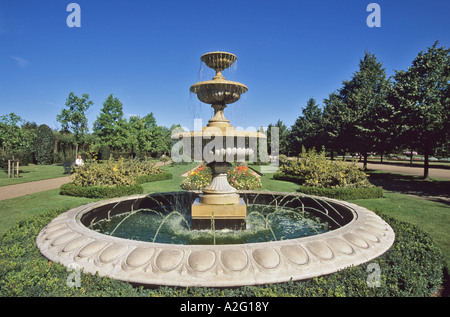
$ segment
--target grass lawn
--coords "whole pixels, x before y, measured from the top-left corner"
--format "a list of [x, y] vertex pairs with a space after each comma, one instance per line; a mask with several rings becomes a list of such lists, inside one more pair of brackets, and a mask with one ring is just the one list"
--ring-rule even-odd
[[40, 165], [30, 164], [27, 166], [19, 166], [19, 178], [8, 178], [8, 173], [5, 169], [0, 171], [0, 186], [12, 185], [22, 183], [54, 178], [68, 176], [68, 174], [63, 174], [64, 168], [60, 165], [55, 164], [53, 165]]
[[430, 235], [435, 243], [439, 246], [445, 258], [447, 268], [450, 268], [450, 206], [444, 203], [435, 202], [411, 196], [385, 191], [385, 198], [373, 199], [365, 199], [349, 201], [364, 207], [370, 210], [377, 211], [390, 216], [396, 219], [414, 224], [422, 230]]

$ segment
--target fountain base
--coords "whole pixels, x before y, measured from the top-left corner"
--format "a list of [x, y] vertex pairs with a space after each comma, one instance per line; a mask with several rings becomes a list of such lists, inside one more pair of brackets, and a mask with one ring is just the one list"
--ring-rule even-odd
[[195, 229], [211, 229], [213, 224], [216, 230], [227, 229], [238, 230], [244, 227], [245, 229], [245, 221], [247, 214], [247, 209], [243, 199], [239, 199], [238, 203], [232, 204], [209, 204], [203, 203], [197, 198], [191, 206], [192, 226]]

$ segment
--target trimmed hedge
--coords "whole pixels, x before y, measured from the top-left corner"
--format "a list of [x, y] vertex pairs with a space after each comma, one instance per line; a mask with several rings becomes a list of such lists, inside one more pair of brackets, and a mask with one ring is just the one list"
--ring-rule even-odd
[[304, 178], [292, 175], [288, 175], [280, 173], [273, 174], [273, 179], [292, 182], [301, 185], [297, 191], [308, 195], [312, 195], [325, 197], [343, 200], [362, 199], [381, 198], [383, 197], [383, 188], [374, 186], [373, 187], [351, 188], [342, 187], [338, 188], [330, 188], [307, 186], [303, 185]]
[[[37, 235], [42, 228], [64, 210], [55, 210], [44, 214], [32, 217], [18, 223], [0, 238], [0, 297], [31, 297], [48, 296], [53, 297], [86, 296], [92, 297], [97, 296], [151, 296], [182, 297], [190, 296], [203, 297], [252, 297], [256, 296], [273, 297], [298, 296], [305, 297], [419, 297], [432, 296], [442, 283], [444, 263], [442, 254], [430, 237], [416, 226], [381, 215], [396, 232], [396, 239], [393, 246], [384, 254], [368, 263], [346, 269], [330, 275], [314, 278], [304, 281], [255, 286], [240, 287], [229, 289], [200, 288], [196, 287], [189, 288], [161, 287], [153, 289], [135, 288], [127, 283], [96, 275], [80, 273], [80, 287], [70, 287], [67, 283], [71, 271], [61, 265], [50, 261], [41, 255], [35, 243]], [[371, 287], [367, 282], [374, 265], [379, 267], [379, 286]]]
[[383, 197], [383, 189], [380, 187], [354, 188], [325, 188], [306, 186], [301, 186], [297, 191], [308, 195], [312, 195], [325, 197], [343, 200], [364, 199], [381, 198]]
[[173, 178], [172, 174], [169, 172], [163, 172], [163, 173], [147, 175], [142, 175], [137, 177], [136, 179], [136, 183], [138, 184], [142, 184], [150, 182], [165, 180], [168, 180]]
[[110, 198], [126, 196], [137, 194], [142, 194], [143, 190], [142, 186], [138, 184], [133, 185], [113, 186], [78, 186], [71, 183], [63, 184], [60, 188], [60, 194], [78, 197], [95, 198]]

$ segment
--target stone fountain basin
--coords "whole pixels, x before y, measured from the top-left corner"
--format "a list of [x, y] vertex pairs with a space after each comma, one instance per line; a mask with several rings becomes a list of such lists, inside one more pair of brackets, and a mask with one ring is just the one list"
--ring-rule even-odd
[[[323, 234], [302, 238], [280, 241], [231, 245], [180, 245], [144, 242], [108, 236], [88, 229], [90, 223], [106, 217], [146, 207], [154, 197], [172, 197], [188, 203], [197, 197], [198, 193], [188, 192], [177, 192], [147, 195], [139, 195], [97, 202], [75, 208], [63, 213], [50, 222], [39, 234], [36, 241], [38, 247], [43, 255], [50, 260], [71, 268], [80, 268], [86, 273], [98, 274], [138, 285], [161, 285], [187, 287], [199, 286], [206, 287], [231, 287], [301, 280], [332, 273], [348, 267], [368, 262], [386, 252], [393, 244], [395, 235], [391, 227], [375, 213], [354, 204], [329, 198], [317, 197], [333, 205], [339, 213], [329, 211], [331, 216], [343, 226]], [[244, 200], [250, 196], [259, 203], [271, 201], [277, 195], [294, 200], [302, 194], [293, 194], [253, 191], [239, 191]]]
[[236, 102], [240, 99], [240, 95], [248, 91], [248, 88], [243, 84], [237, 82], [224, 80], [211, 80], [197, 83], [191, 86], [190, 91], [196, 94], [199, 100], [205, 103], [210, 104], [214, 104], [218, 103], [229, 104]]

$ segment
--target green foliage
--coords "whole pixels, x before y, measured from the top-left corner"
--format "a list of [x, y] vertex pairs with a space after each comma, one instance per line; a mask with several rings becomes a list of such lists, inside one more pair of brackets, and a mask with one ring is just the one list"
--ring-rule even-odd
[[11, 113], [7, 115], [0, 116], [0, 144], [2, 148], [3, 152], [11, 155], [15, 155], [15, 158], [19, 158], [15, 154], [19, 154], [22, 159], [26, 158], [27, 163], [32, 161], [32, 157], [31, 159], [27, 158], [27, 151], [29, 157], [33, 150], [33, 141], [35, 137], [34, 129], [25, 128], [26, 124], [22, 118], [14, 113]]
[[[127, 283], [96, 275], [81, 273], [79, 287], [70, 287], [67, 282], [70, 272], [67, 268], [48, 260], [41, 255], [35, 244], [36, 238], [40, 230], [64, 210], [56, 210], [21, 221], [0, 238], [0, 297], [34, 297], [45, 296], [56, 297], [79, 296], [120, 296], [124, 297], [145, 296], [184, 297], [188, 296], [203, 297], [284, 297], [292, 296], [315, 297], [424, 297], [433, 295], [442, 282], [443, 274], [443, 256], [429, 236], [413, 225], [382, 216], [389, 223], [396, 233], [396, 239], [392, 247], [386, 253], [366, 264], [348, 268], [332, 274], [303, 281], [256, 286], [248, 286], [229, 289], [225, 288], [220, 289], [195, 287], [190, 288], [160, 287], [149, 289], [134, 287]], [[369, 275], [373, 272], [368, 265], [379, 265], [380, 278], [378, 287], [371, 287], [367, 282]]]
[[110, 159], [101, 163], [95, 160], [88, 160], [84, 166], [76, 169], [72, 177], [72, 184], [79, 186], [115, 186], [132, 185], [136, 184], [136, 177], [143, 175], [147, 175], [158, 174], [162, 172], [152, 161], [125, 160], [121, 158], [117, 160]]
[[49, 165], [53, 163], [53, 154], [55, 138], [54, 137], [53, 132], [47, 125], [43, 124], [37, 128], [36, 133], [37, 135], [35, 141], [34, 140], [35, 157], [37, 164], [42, 165]]
[[395, 82], [390, 97], [390, 101], [396, 109], [396, 120], [398, 127], [399, 142], [410, 148], [420, 149], [425, 154], [424, 177], [428, 178], [428, 156], [433, 154], [433, 151], [443, 145], [448, 143], [450, 135], [450, 50], [443, 47], [437, 47], [438, 41], [425, 52], [420, 52], [407, 71], [397, 71], [394, 76]]
[[151, 161], [125, 160], [122, 158], [116, 161], [112, 159], [100, 163], [95, 160], [88, 160], [84, 166], [75, 169], [71, 183], [60, 186], [60, 194], [79, 197], [96, 198], [107, 198], [124, 196], [144, 193], [141, 184], [148, 182], [172, 178], [172, 173], [164, 173]]
[[[262, 185], [260, 178], [253, 173], [247, 166], [238, 166], [229, 169], [227, 173], [227, 179], [230, 185], [235, 188], [239, 190], [254, 190], [260, 188]], [[181, 187], [186, 190], [201, 190], [205, 188], [211, 182], [212, 178], [212, 172], [210, 168], [206, 166], [201, 166], [190, 172], [187, 178], [182, 181]]]
[[139, 184], [143, 184], [145, 183], [158, 181], [172, 179], [173, 177], [172, 173], [168, 172], [161, 172], [163, 173], [146, 175], [141, 175], [136, 178], [136, 183]]
[[297, 118], [287, 137], [288, 141], [288, 147], [287, 152], [291, 154], [297, 155], [302, 151], [302, 147], [309, 149], [315, 148], [318, 149], [323, 145], [324, 145], [322, 117], [322, 111], [319, 107], [314, 98], [310, 98], [307, 103], [306, 107], [302, 111], [302, 115]]
[[105, 186], [94, 185], [88, 186], [80, 186], [70, 183], [61, 185], [60, 190], [60, 195], [65, 195], [77, 197], [96, 198], [107, 198], [120, 197], [143, 193], [143, 187], [139, 184], [127, 185]]
[[88, 133], [88, 121], [85, 114], [88, 109], [93, 105], [93, 102], [89, 100], [89, 94], [83, 94], [81, 98], [77, 97], [72, 91], [66, 100], [65, 107], [57, 117], [57, 121], [61, 123], [62, 131], [73, 132], [76, 144], [82, 143], [84, 135]]
[[[110, 94], [104, 103], [99, 115], [94, 123], [93, 128], [94, 133], [98, 136], [99, 142], [102, 147], [105, 147], [110, 149], [119, 150], [123, 149], [127, 144], [128, 130], [126, 125], [126, 121], [123, 117], [123, 106], [119, 99], [113, 97], [113, 94]], [[104, 159], [108, 159], [110, 155], [106, 155], [101, 157]]]
[[296, 181], [298, 183], [306, 186], [326, 188], [360, 188], [373, 186], [369, 182], [366, 174], [357, 167], [355, 163], [340, 162], [327, 160], [325, 156], [325, 152], [317, 153], [314, 149], [307, 151], [303, 148], [298, 158], [299, 159], [287, 160], [281, 165], [279, 170], [281, 174], [286, 175], [285, 181], [289, 178]]
[[381, 187], [377, 187], [351, 188], [344, 187], [338, 188], [327, 188], [307, 186], [300, 186], [298, 190], [300, 192], [309, 195], [319, 196], [332, 198], [342, 200], [362, 199], [383, 198], [383, 190]]

